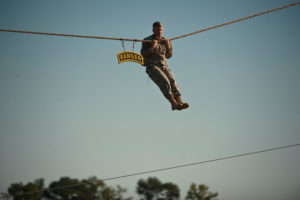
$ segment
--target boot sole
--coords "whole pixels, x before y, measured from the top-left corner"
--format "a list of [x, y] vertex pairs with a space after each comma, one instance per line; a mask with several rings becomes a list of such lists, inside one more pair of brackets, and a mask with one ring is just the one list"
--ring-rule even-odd
[[189, 105], [185, 103], [186, 104], [182, 104], [181, 106], [181, 110], [184, 109], [190, 108], [189, 107]]

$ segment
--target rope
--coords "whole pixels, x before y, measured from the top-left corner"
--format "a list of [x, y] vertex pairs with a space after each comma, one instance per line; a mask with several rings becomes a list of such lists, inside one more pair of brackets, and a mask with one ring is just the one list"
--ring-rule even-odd
[[[135, 176], [145, 174], [156, 172], [164, 171], [173, 169], [180, 168], [207, 163], [230, 159], [256, 154], [282, 149], [290, 148], [292, 147], [299, 146], [300, 144], [295, 144], [291, 145], [278, 147], [262, 150], [241, 154], [224, 157], [208, 160], [202, 161], [186, 164], [180, 165], [164, 168], [153, 170], [141, 172], [134, 173], [125, 175], [119, 176], [103, 179], [100, 180], [105, 181], [117, 179], [118, 179]], [[59, 187], [45, 189], [43, 190], [39, 190], [31, 192], [14, 195], [14, 197], [28, 195], [39, 193], [47, 191], [59, 190], [76, 186], [88, 184], [89, 182], [87, 181], [85, 182], [76, 184], [72, 184]]]
[[[123, 38], [107, 37], [99, 36], [79, 35], [69, 34], [55, 33], [43, 32], [39, 32], [20, 30], [0, 29], [1, 32], [9, 32], [22, 33], [31, 34], [48, 35], [53, 36], [72, 37], [86, 38], [95, 39], [116, 40], [126, 41], [139, 42], [152, 42], [152, 40], [143, 40], [135, 39]], [[252, 15], [242, 18], [231, 21], [218, 25], [199, 30], [194, 32], [175, 37], [174, 37], [169, 40], [175, 40], [202, 32], [218, 28], [227, 25], [245, 20], [259, 16], [290, 7], [300, 4], [300, 1], [294, 3], [286, 5], [283, 6], [278, 8], [267, 10], [263, 12]]]
[[40, 32], [31, 31], [19, 30], [1, 29], [0, 30], [2, 32], [10, 32], [21, 33], [30, 34], [47, 35], [54, 36], [71, 37], [77, 37], [82, 38], [97, 39], [114, 40], [127, 41], [144, 42], [151, 42], [153, 41], [147, 40], [140, 40], [136, 39], [120, 38], [109, 37], [97, 36], [82, 35], [66, 34], [58, 33]]
[[246, 17], [231, 21], [218, 25], [210, 27], [203, 29], [190, 33], [175, 37], [170, 39], [170, 40], [174, 40], [178, 39], [192, 35], [197, 34], [201, 32], [207, 31], [213, 29], [214, 29], [227, 25], [238, 22], [252, 18], [266, 14], [276, 11], [286, 8], [294, 6], [298, 4], [300, 4], [300, 1], [296, 2], [291, 4], [285, 5], [281, 7], [273, 9], [267, 10], [263, 12], [251, 15]]

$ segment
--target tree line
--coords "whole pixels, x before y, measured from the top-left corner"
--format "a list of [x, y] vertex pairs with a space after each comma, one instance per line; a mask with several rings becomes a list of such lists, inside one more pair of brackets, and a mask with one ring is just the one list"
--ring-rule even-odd
[[[6, 193], [2, 193], [2, 198], [17, 200], [133, 200], [133, 197], [128, 196], [126, 189], [118, 185], [115, 187], [106, 185], [103, 181], [95, 177], [80, 180], [78, 179], [67, 177], [61, 177], [58, 181], [54, 181], [50, 183], [47, 189], [45, 187], [44, 179], [41, 178], [25, 184], [21, 183], [12, 183], [8, 188]], [[138, 195], [140, 200], [180, 200], [180, 190], [178, 186], [171, 182], [161, 182], [157, 177], [148, 177], [150, 178], [138, 180], [136, 187], [136, 192]], [[184, 198], [186, 200], [216, 200], [218, 193], [210, 192], [208, 186], [204, 184], [199, 184], [191, 183], [191, 184]], [[54, 188], [67, 186], [68, 185], [74, 185], [76, 186], [57, 189]], [[31, 194], [24, 195], [27, 193], [33, 193]]]

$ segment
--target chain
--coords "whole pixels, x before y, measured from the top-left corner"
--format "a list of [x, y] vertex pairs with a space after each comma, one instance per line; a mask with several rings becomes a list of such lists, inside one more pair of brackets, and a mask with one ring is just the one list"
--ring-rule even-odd
[[133, 41], [133, 53], [134, 51], [135, 45], [135, 41]]
[[125, 50], [123, 51], [127, 51], [125, 49], [125, 44], [124, 46], [125, 41], [123, 40], [121, 40], [123, 49]]

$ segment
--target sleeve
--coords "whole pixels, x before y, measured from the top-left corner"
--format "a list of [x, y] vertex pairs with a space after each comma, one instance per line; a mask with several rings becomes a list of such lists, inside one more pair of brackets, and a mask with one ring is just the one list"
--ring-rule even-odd
[[170, 43], [170, 49], [166, 51], [166, 57], [167, 59], [171, 58], [173, 54], [173, 50], [171, 42]]
[[151, 49], [152, 45], [150, 42], [143, 42], [142, 44], [141, 53], [143, 57], [149, 57], [153, 54], [154, 54], [153, 50]]

